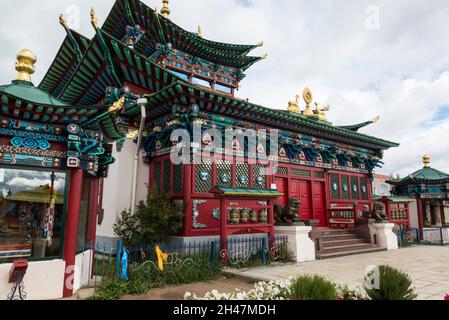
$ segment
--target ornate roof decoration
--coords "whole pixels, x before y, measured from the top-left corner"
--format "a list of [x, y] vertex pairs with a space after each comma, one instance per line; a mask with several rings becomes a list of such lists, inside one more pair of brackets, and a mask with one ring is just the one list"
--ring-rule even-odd
[[417, 171], [402, 179], [396, 180], [386, 181], [390, 184], [395, 185], [403, 185], [424, 184], [442, 184], [449, 183], [449, 174], [443, 172], [433, 168], [430, 165], [430, 156], [426, 154], [423, 157], [423, 168]]
[[374, 124], [379, 122], [380, 118], [380, 116], [377, 116], [372, 119], [372, 120], [357, 124], [351, 125], [341, 126], [337, 126], [339, 127], [348, 130], [352, 131], [357, 132], [361, 129], [371, 124]]

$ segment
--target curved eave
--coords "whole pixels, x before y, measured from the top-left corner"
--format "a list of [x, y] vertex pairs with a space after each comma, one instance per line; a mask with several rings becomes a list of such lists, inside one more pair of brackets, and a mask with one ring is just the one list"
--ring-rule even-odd
[[[116, 1], [108, 17], [103, 25], [102, 29], [117, 38], [121, 38], [125, 36], [126, 32], [126, 25], [138, 24], [150, 31], [158, 33], [159, 29], [158, 23], [156, 19], [154, 10], [138, 0], [123, 0], [121, 1]], [[208, 40], [201, 37], [194, 33], [185, 30], [174, 23], [169, 19], [164, 18], [162, 15], [158, 15], [164, 36], [175, 35], [176, 38], [185, 42], [185, 45], [202, 48], [197, 51], [206, 50], [218, 51], [222, 53], [239, 56], [245, 56], [258, 45], [252, 45], [231, 44]]]
[[[38, 87], [54, 96], [58, 96], [61, 92], [77, 67], [79, 62], [78, 57], [68, 34], [66, 36], [60, 48], [46, 74]], [[77, 42], [80, 49], [83, 53], [87, 50], [91, 42], [91, 40], [81, 35], [74, 31], [71, 31]]]
[[370, 125], [374, 122], [372, 121], [368, 121], [361, 123], [352, 125], [338, 126], [336, 127], [343, 129], [355, 132], [357, 132], [361, 129]]
[[7, 95], [7, 101], [4, 97], [5, 93], [2, 93], [3, 106], [0, 110], [0, 113], [6, 116], [17, 119], [45, 123], [61, 124], [76, 123], [81, 123], [87, 121], [108, 108], [104, 106], [83, 106], [61, 105], [53, 105], [37, 104], [17, 96]]
[[148, 96], [150, 108], [150, 116], [159, 116], [166, 112], [170, 112], [172, 103], [189, 104], [197, 103], [201, 109], [209, 112], [231, 117], [235, 117], [285, 130], [289, 130], [342, 142], [370, 149], [386, 149], [399, 146], [399, 144], [363, 134], [354, 132], [336, 127], [319, 121], [314, 121], [300, 116], [282, 113], [272, 109], [258, 105], [252, 104], [246, 101], [222, 94], [188, 83], [178, 80], [176, 84]]

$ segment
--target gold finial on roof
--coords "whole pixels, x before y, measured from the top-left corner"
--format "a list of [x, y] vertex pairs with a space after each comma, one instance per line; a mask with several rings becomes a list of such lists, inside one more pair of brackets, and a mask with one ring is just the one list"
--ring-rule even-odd
[[327, 121], [327, 118], [325, 112], [329, 111], [330, 109], [329, 105], [328, 105], [321, 109], [319, 106], [319, 103], [315, 102], [316, 108], [316, 116], [317, 116], [319, 120], [323, 121]]
[[423, 163], [425, 168], [430, 167], [431, 159], [429, 154], [427, 154], [423, 156]]
[[169, 0], [162, 0], [163, 6], [160, 12], [165, 18], [169, 18], [169, 16], [171, 12], [169, 8]]
[[202, 38], [203, 38], [203, 31], [201, 26], [199, 24], [197, 30], [197, 35]]
[[68, 25], [66, 19], [65, 19], [63, 14], [60, 14], [59, 17], [59, 22], [66, 30], [68, 27]]
[[374, 123], [378, 123], [380, 119], [380, 115], [377, 116], [372, 119], [373, 124]]
[[262, 59], [266, 59], [268, 57], [268, 53], [266, 53], [262, 55], [261, 58]]
[[300, 113], [300, 109], [299, 104], [300, 95], [296, 95], [296, 100], [294, 101], [289, 101], [288, 106], [288, 111], [291, 112], [296, 113]]
[[264, 41], [261, 41], [257, 43], [258, 48], [259, 47], [262, 47], [264, 45]]
[[313, 100], [313, 96], [311, 91], [307, 86], [303, 91], [303, 98], [306, 104], [306, 108], [303, 112], [303, 116], [304, 115], [309, 117], [314, 115], [313, 111], [310, 106], [310, 102], [311, 104]]
[[23, 49], [18, 52], [16, 56], [17, 61], [15, 65], [15, 68], [18, 73], [17, 78], [17, 80], [31, 82], [31, 76], [35, 71], [35, 64], [37, 60], [36, 56], [32, 51], [27, 49]]
[[94, 7], [91, 7], [90, 15], [91, 17], [91, 23], [94, 28], [94, 29], [98, 29], [98, 22], [96, 14]]

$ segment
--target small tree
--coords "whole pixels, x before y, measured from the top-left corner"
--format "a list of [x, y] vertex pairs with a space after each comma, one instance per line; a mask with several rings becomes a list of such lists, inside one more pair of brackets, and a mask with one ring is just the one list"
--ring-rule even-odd
[[145, 201], [140, 201], [133, 214], [128, 210], [123, 211], [114, 224], [114, 231], [117, 236], [121, 237], [126, 245], [135, 244], [162, 242], [177, 231], [182, 227], [183, 210], [182, 206], [172, 201], [169, 194], [161, 191], [155, 185], [148, 188], [147, 197]]
[[[371, 300], [413, 300], [417, 297], [412, 286], [412, 281], [409, 275], [394, 268], [390, 266], [386, 265], [382, 265], [378, 267], [379, 271], [379, 288], [369, 288], [365, 286], [365, 289], [367, 294]], [[365, 279], [366, 283], [368, 283], [368, 278], [373, 276], [373, 274], [369, 274]]]

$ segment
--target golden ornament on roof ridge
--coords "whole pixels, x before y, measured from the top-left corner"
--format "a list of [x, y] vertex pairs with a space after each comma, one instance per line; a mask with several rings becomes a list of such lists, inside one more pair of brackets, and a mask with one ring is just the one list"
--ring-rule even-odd
[[31, 76], [35, 71], [35, 64], [37, 60], [37, 59], [36, 55], [30, 50], [28, 49], [24, 49], [19, 51], [16, 55], [16, 59], [17, 59], [15, 66], [16, 71], [18, 72], [17, 79], [17, 80], [31, 82]]

